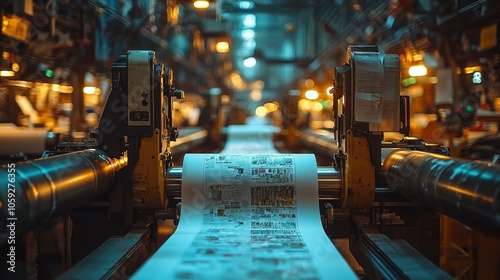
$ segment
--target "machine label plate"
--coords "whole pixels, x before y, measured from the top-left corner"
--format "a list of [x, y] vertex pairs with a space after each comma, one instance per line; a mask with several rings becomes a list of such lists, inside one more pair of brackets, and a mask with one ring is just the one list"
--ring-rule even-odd
[[130, 121], [139, 122], [143, 121], [144, 122], [148, 122], [149, 120], [149, 112], [147, 111], [131, 111], [130, 114], [129, 119]]

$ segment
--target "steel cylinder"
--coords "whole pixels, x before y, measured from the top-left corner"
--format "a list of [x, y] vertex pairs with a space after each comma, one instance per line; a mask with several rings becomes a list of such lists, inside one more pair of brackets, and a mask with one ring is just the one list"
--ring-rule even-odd
[[[339, 170], [333, 167], [321, 167], [321, 166], [317, 168], [318, 180], [318, 184], [319, 200], [336, 200], [340, 198], [341, 190], [341, 174]], [[167, 172], [166, 185], [166, 189], [168, 199], [180, 200], [181, 196], [182, 174], [182, 167], [171, 167]]]
[[340, 199], [341, 194], [342, 180], [342, 176], [340, 170], [336, 168], [332, 167], [322, 166], [317, 166], [318, 180], [318, 184], [319, 200], [329, 200], [331, 199], [336, 200]]
[[182, 171], [183, 171], [182, 167], [177, 166], [173, 167], [172, 167], [167, 170], [166, 181], [165, 185], [166, 187], [166, 194], [168, 199], [181, 200], [182, 188]]
[[390, 188], [409, 199], [428, 206], [469, 226], [485, 233], [500, 235], [500, 166], [486, 163], [454, 158], [435, 154], [409, 150], [398, 150], [388, 155], [384, 163], [386, 179]]
[[109, 158], [103, 151], [92, 149], [81, 151], [20, 163], [12, 163], [0, 168], [0, 175], [2, 186], [0, 193], [0, 213], [1, 217], [0, 234], [0, 240], [4, 240], [6, 233], [6, 225], [15, 222], [16, 233], [24, 233], [44, 223], [54, 216], [68, 211], [82, 205], [91, 199], [101, 194], [111, 186], [115, 176], [115, 172], [127, 164], [126, 156], [118, 160]]

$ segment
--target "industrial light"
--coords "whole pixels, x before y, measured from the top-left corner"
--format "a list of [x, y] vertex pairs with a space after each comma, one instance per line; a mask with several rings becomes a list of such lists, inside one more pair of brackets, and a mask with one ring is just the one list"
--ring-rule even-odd
[[207, 1], [200, 1], [198, 0], [193, 3], [193, 6], [198, 9], [207, 9], [209, 7], [210, 3]]
[[310, 111], [311, 109], [311, 101], [306, 99], [300, 99], [298, 102], [298, 106], [299, 110], [304, 111]]
[[221, 93], [221, 89], [217, 87], [213, 87], [209, 89], [209, 94], [212, 96], [219, 96]]
[[472, 75], [472, 84], [481, 84], [482, 82], [482, 75], [480, 71], [476, 71], [478, 72], [473, 72]]
[[277, 110], [278, 109], [278, 105], [275, 103], [268, 103], [264, 104], [264, 106], [268, 111], [269, 112], [273, 112]]
[[254, 38], [255, 36], [255, 31], [252, 29], [244, 29], [246, 30], [242, 30], [241, 35], [241, 37], [245, 40], [249, 40]]
[[235, 88], [242, 88], [244, 85], [244, 83], [241, 77], [238, 73], [235, 72], [230, 75], [230, 79], [232, 83]]
[[225, 53], [229, 52], [230, 46], [229, 48], [229, 43], [224, 41], [221, 41], [216, 43], [216, 51], [219, 53]]
[[12, 70], [15, 72], [19, 72], [20, 68], [19, 64], [15, 62], [13, 63], [12, 64]]
[[67, 85], [61, 85], [59, 88], [59, 92], [64, 93], [72, 93], [74, 90], [75, 89], [71, 86]]
[[417, 81], [415, 77], [409, 77], [411, 78], [403, 79], [401, 82], [402, 86], [404, 87], [408, 87], [408, 86], [416, 84]]
[[83, 93], [86, 94], [94, 94], [96, 89], [95, 87], [84, 87], [83, 89]]
[[0, 71], [0, 76], [5, 77], [11, 77], [15, 75], [15, 72], [11, 70], [4, 70]]
[[259, 90], [252, 90], [250, 94], [250, 98], [254, 101], [260, 101], [262, 98], [262, 92]]
[[423, 65], [413, 65], [415, 66], [411, 66], [408, 71], [409, 75], [414, 77], [419, 76], [425, 76], [427, 73], [427, 68]]
[[11, 81], [7, 81], [7, 84], [11, 86], [21, 87], [22, 88], [31, 88], [33, 87], [33, 83], [31, 82], [19, 80], [9, 80]]
[[221, 98], [221, 104], [224, 105], [230, 104], [231, 98], [229, 95], [222, 95]]
[[319, 93], [315, 90], [307, 90], [305, 93], [305, 97], [310, 100], [314, 100], [318, 98], [319, 97]]
[[44, 75], [49, 78], [52, 78], [54, 74], [53, 70], [51, 69], [47, 69], [44, 71]]
[[54, 91], [58, 92], [60, 89], [60, 85], [58, 84], [52, 84], [51, 89], [53, 91]]
[[306, 87], [310, 87], [309, 88], [314, 86], [315, 84], [314, 80], [310, 79], [306, 79], [304, 83]]
[[254, 28], [256, 25], [256, 16], [253, 14], [247, 14], [242, 17], [242, 23], [244, 27], [249, 28]]
[[473, 66], [469, 67], [465, 67], [464, 69], [464, 73], [467, 74], [474, 74], [472, 73], [481, 71], [481, 66]]
[[254, 2], [248, 1], [242, 1], [240, 2], [239, 3], [239, 8], [242, 9], [250, 9], [254, 8], [255, 5]]
[[255, 66], [256, 64], [256, 59], [253, 57], [248, 57], [250, 58], [246, 58], [243, 62], [243, 65], [246, 67], [250, 68]]
[[255, 112], [256, 116], [261, 117], [265, 117], [268, 112], [267, 108], [264, 107], [264, 106], [260, 106], [256, 108]]
[[233, 83], [237, 83], [241, 82], [241, 78], [239, 74], [237, 73], [232, 73], [230, 76], [231, 80]]
[[100, 95], [101, 91], [100, 88], [95, 87], [91, 86], [87, 86], [83, 88], [83, 92], [84, 94], [93, 95]]

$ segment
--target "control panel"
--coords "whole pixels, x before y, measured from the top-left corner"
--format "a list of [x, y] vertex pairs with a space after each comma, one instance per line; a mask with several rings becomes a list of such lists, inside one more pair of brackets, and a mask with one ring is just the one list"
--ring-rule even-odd
[[150, 126], [151, 124], [152, 103], [154, 84], [154, 79], [153, 75], [154, 71], [154, 51], [136, 51], [128, 51], [128, 97], [128, 126]]

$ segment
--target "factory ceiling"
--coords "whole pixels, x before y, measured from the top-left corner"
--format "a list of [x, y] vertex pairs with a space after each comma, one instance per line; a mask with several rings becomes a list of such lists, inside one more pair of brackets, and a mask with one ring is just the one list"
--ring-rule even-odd
[[[460, 59], [465, 47], [456, 43], [460, 38], [480, 31], [472, 28], [481, 19], [493, 18], [498, 15], [499, 7], [496, 1], [481, 0], [468, 2], [419, 0], [420, 1], [352, 0], [321, 1], [305, 0], [296, 1], [288, 0], [274, 0], [240, 1], [222, 0], [216, 2], [212, 11], [201, 15], [208, 17], [202, 21], [201, 30], [208, 30], [217, 36], [227, 36], [231, 42], [230, 68], [222, 74], [227, 78], [236, 72], [241, 79], [231, 80], [229, 84], [238, 100], [250, 100], [252, 90], [262, 90], [262, 101], [272, 101], [286, 98], [289, 93], [298, 89], [302, 91], [305, 80], [311, 78], [321, 91], [332, 84], [334, 67], [344, 63], [347, 47], [352, 44], [376, 44], [384, 51], [401, 54], [416, 52], [436, 52], [446, 67], [453, 67]], [[447, 44], [451, 45], [450, 49], [445, 50]], [[485, 51], [477, 56], [487, 55]]]
[[[377, 44], [385, 50], [397, 50], [397, 46], [423, 50], [436, 48], [437, 38], [437, 25], [461, 35], [456, 29], [470, 27], [474, 18], [490, 14], [498, 15], [498, 4], [494, 1], [479, 0], [457, 7], [456, 1], [442, 1], [438, 3], [428, 0], [413, 1], [359, 0], [274, 0], [240, 1], [225, 0], [211, 1], [208, 10], [195, 9], [191, 0], [164, 1], [130, 0], [49, 1], [20, 1], [8, 0], [1, 3], [2, 17], [16, 16], [29, 27], [28, 32], [17, 37], [10, 34], [1, 37], [2, 49], [18, 54], [28, 62], [27, 67], [21, 67], [22, 71], [28, 71], [41, 62], [48, 64], [85, 68], [93, 67], [102, 72], [109, 71], [111, 63], [128, 49], [154, 49], [159, 57], [175, 70], [177, 82], [189, 91], [201, 94], [213, 87], [217, 87], [243, 101], [248, 100], [252, 90], [262, 91], [262, 101], [283, 99], [290, 91], [299, 89], [309, 77], [322, 87], [332, 83], [334, 67], [342, 64], [348, 44]], [[215, 44], [220, 41], [228, 41], [230, 48], [229, 53], [216, 53]], [[33, 4], [31, 13], [25, 13], [29, 2]]]
[[[239, 99], [244, 100], [248, 99], [249, 93], [255, 90], [261, 91], [263, 101], [272, 101], [282, 98], [291, 90], [297, 89], [297, 84], [306, 79], [314, 77], [319, 83], [326, 84], [332, 82], [332, 69], [338, 61], [335, 57], [331, 55], [334, 48], [330, 43], [340, 42], [340, 35], [347, 32], [346, 28], [354, 17], [364, 18], [365, 14], [376, 9], [383, 10], [379, 6], [387, 7], [386, 1], [372, 1], [365, 6], [360, 3], [365, 1], [319, 1], [303, 0], [299, 1], [285, 0], [237, 1], [224, 0], [217, 3], [216, 10], [216, 22], [223, 22], [227, 30], [227, 34], [231, 41], [231, 53], [232, 71], [238, 74], [241, 79], [231, 80], [235, 95]], [[205, 21], [204, 28], [209, 29], [216, 24], [212, 21]], [[330, 56], [319, 58], [322, 50]]]

